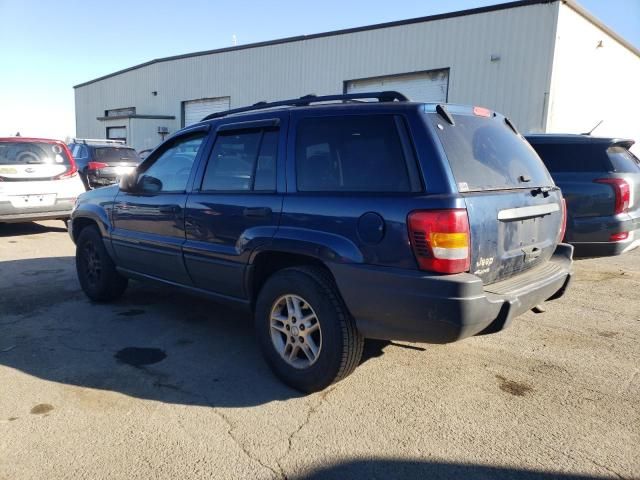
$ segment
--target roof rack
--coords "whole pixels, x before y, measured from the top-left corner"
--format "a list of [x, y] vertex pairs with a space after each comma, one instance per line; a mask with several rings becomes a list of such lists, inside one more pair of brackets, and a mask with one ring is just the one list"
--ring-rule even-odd
[[406, 102], [410, 100], [404, 95], [396, 91], [384, 91], [382, 92], [369, 92], [345, 94], [335, 95], [319, 96], [312, 94], [303, 96], [299, 98], [273, 102], [269, 102], [261, 101], [250, 106], [233, 109], [221, 112], [214, 113], [204, 117], [201, 121], [224, 117], [228, 115], [283, 106], [306, 106], [312, 103], [339, 101], [347, 101], [363, 99], [376, 99], [380, 102], [394, 102], [392, 101]]
[[107, 139], [88, 139], [72, 138], [70, 143], [74, 143], [91, 144], [119, 144], [124, 145], [126, 142], [123, 140]]

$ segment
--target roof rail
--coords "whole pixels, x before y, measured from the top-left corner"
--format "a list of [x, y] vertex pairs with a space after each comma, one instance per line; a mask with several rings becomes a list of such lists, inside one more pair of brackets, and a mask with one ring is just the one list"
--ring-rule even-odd
[[250, 106], [233, 109], [221, 112], [217, 112], [204, 117], [201, 121], [224, 117], [228, 115], [283, 106], [306, 106], [312, 103], [339, 101], [346, 101], [364, 99], [376, 99], [380, 102], [394, 102], [392, 101], [406, 102], [410, 100], [404, 95], [396, 91], [384, 91], [380, 92], [369, 92], [319, 96], [312, 94], [306, 95], [299, 98], [273, 102], [260, 101]]
[[124, 145], [126, 142], [123, 140], [107, 139], [90, 139], [72, 138], [70, 143], [94, 144], [119, 144]]

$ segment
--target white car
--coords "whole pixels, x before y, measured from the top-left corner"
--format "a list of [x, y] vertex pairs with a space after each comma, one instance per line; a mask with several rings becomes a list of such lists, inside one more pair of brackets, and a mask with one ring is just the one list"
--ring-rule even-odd
[[77, 197], [86, 190], [78, 174], [75, 162], [66, 145], [62, 142], [55, 140], [18, 137], [0, 138], [0, 222], [23, 222], [50, 219], [60, 219], [65, 221], [69, 218]]

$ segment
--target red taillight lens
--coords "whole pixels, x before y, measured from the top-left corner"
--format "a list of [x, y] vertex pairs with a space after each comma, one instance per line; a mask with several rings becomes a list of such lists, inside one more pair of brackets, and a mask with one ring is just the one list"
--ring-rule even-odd
[[443, 273], [461, 273], [469, 270], [470, 264], [470, 238], [468, 217], [466, 209], [451, 209], [447, 210], [416, 211], [409, 214], [408, 219], [409, 236], [414, 253], [420, 269]]
[[55, 179], [64, 179], [73, 177], [77, 174], [78, 170], [74, 158], [71, 153], [67, 146], [63, 143], [59, 143], [59, 147], [60, 146], [64, 152], [69, 162], [69, 166], [68, 170], [61, 174], [55, 177]]
[[567, 216], [567, 211], [566, 200], [562, 197], [561, 204], [561, 212], [562, 216], [561, 221], [561, 226], [558, 237], [558, 243], [561, 243], [563, 240], [566, 232]]
[[629, 208], [631, 192], [630, 191], [630, 187], [626, 180], [619, 178], [602, 178], [594, 180], [595, 183], [608, 184], [613, 188], [615, 196], [615, 206], [614, 213], [617, 214], [625, 212]]
[[612, 234], [610, 236], [610, 241], [620, 241], [628, 239], [629, 235], [629, 232], [618, 232], [620, 233]]
[[108, 165], [107, 163], [99, 162], [88, 162], [88, 164], [87, 165], [89, 170], [97, 170], [108, 167]]

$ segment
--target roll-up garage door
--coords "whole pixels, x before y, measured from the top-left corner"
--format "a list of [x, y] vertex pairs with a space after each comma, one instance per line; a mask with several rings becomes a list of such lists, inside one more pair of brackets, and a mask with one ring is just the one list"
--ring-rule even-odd
[[354, 93], [384, 91], [394, 90], [402, 93], [412, 101], [425, 102], [446, 102], [448, 94], [449, 69], [443, 69], [425, 72], [374, 77], [347, 81], [346, 86], [347, 93]]
[[205, 117], [210, 114], [219, 112], [229, 110], [230, 106], [230, 97], [220, 97], [216, 98], [210, 98], [186, 101], [184, 103], [184, 127], [201, 121]]

